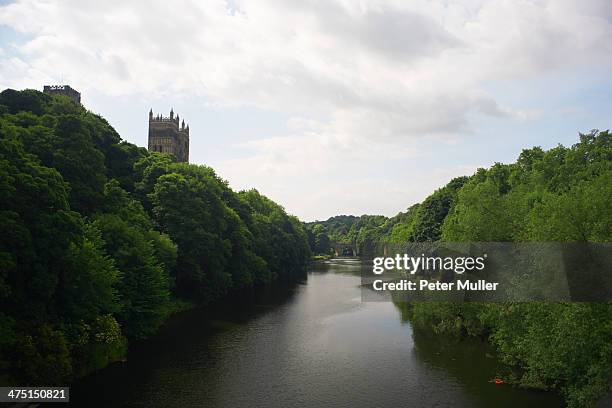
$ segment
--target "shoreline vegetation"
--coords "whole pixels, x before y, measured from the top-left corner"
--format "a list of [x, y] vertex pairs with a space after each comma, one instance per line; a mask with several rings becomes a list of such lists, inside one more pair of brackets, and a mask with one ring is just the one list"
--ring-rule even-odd
[[[124, 141], [104, 119], [64, 97], [47, 95], [33, 90], [17, 91], [8, 89], [0, 93], [0, 166], [2, 239], [0, 249], [0, 384], [63, 385], [125, 357], [128, 343], [150, 337], [174, 312], [210, 303], [242, 290], [301, 279], [308, 263], [331, 259], [333, 243], [345, 244], [343, 250], [367, 256], [380, 254], [384, 245], [429, 241], [579, 241], [610, 242], [612, 233], [612, 140], [608, 131], [585, 133], [573, 147], [558, 146], [547, 151], [537, 147], [524, 150], [514, 164], [495, 164], [468, 177], [457, 177], [418, 204], [391, 218], [374, 215], [333, 217], [323, 222], [304, 223], [255, 190], [235, 192], [210, 167], [177, 162], [169, 155], [154, 153]], [[475, 337], [491, 343], [507, 367], [506, 382], [523, 387], [559, 390], [570, 407], [588, 407], [609, 390], [612, 371], [612, 305], [579, 303], [447, 304], [396, 304], [403, 317], [416, 328], [458, 338]]]
[[0, 168], [2, 234], [0, 248], [0, 382], [4, 385], [63, 385], [125, 357], [128, 343], [149, 337], [174, 313], [199, 305], [206, 305], [231, 293], [280, 281], [293, 281], [303, 276], [310, 252], [303, 224], [277, 204], [254, 190], [235, 192], [210, 167], [177, 162], [169, 155], [149, 152], [145, 149], [124, 141], [104, 119], [64, 96], [52, 96], [33, 90], [16, 91], [9, 89], [0, 93]]
[[312, 255], [309, 259], [313, 262], [317, 262], [326, 261], [332, 259], [332, 255], [328, 254], [321, 254], [317, 255]]
[[[538, 147], [523, 150], [514, 164], [497, 163], [487, 169], [478, 169], [473, 176], [455, 178], [421, 202], [390, 218], [376, 215], [350, 216], [342, 215], [306, 224], [314, 254], [330, 254], [334, 243], [356, 248], [360, 255], [370, 257], [383, 255], [386, 247], [397, 247], [408, 242], [442, 241], [449, 242], [612, 242], [612, 135], [607, 131], [594, 131], [579, 135], [579, 142], [570, 147], [558, 146], [546, 151]], [[504, 382], [520, 387], [558, 391], [564, 396], [569, 407], [591, 407], [610, 390], [612, 382], [612, 305], [603, 303], [438, 303], [395, 303], [405, 320], [409, 320], [414, 328], [457, 338], [476, 337], [491, 344], [506, 367]]]

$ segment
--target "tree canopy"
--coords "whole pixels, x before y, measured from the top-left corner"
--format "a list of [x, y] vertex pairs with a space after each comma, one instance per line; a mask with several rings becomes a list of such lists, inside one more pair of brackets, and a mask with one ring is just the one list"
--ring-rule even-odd
[[235, 192], [209, 167], [176, 162], [172, 156], [153, 153], [122, 140], [106, 120], [65, 97], [47, 95], [33, 90], [17, 91], [8, 89], [0, 93], [0, 219], [3, 234], [0, 239], [0, 378], [3, 383], [18, 383], [22, 385], [60, 384], [104, 366], [109, 362], [124, 357], [128, 340], [145, 338], [155, 332], [171, 312], [188, 303], [209, 303], [231, 291], [266, 284], [276, 279], [291, 279], [300, 276], [310, 255], [306, 232], [302, 224], [278, 205], [256, 191]]

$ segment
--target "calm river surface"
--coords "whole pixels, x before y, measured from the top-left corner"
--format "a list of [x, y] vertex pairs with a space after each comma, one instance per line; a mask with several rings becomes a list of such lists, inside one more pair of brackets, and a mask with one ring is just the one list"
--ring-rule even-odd
[[554, 394], [520, 390], [504, 385], [494, 385], [488, 382], [498, 371], [495, 360], [485, 345], [474, 342], [458, 342], [414, 332], [408, 322], [402, 322], [398, 309], [389, 302], [361, 302], [359, 264], [357, 259], [337, 259], [327, 263], [314, 265], [309, 272], [306, 280], [290, 289], [285, 288], [259, 293], [247, 301], [236, 302], [207, 311], [196, 310], [177, 315], [153, 338], [133, 348], [126, 363], [117, 363], [71, 387], [71, 406], [96, 407], [438, 407], [557, 407], [564, 405]]

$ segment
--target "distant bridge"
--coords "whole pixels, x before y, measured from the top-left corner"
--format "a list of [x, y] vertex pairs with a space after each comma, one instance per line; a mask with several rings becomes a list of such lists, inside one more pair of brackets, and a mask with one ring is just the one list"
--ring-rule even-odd
[[355, 257], [359, 255], [359, 251], [357, 245], [354, 243], [344, 243], [332, 242], [330, 245], [333, 251], [335, 256], [351, 256]]

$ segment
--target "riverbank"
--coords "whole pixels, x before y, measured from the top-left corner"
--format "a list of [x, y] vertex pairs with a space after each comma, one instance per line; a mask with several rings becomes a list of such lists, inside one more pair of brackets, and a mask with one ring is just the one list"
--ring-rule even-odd
[[326, 261], [332, 259], [332, 256], [330, 255], [324, 255], [320, 254], [318, 255], [314, 255], [310, 257], [310, 261], [313, 262], [317, 262]]

